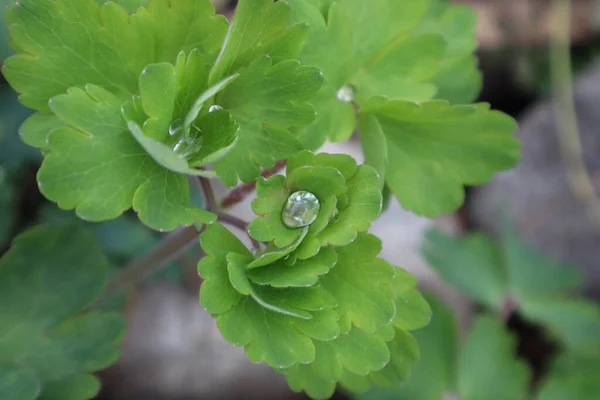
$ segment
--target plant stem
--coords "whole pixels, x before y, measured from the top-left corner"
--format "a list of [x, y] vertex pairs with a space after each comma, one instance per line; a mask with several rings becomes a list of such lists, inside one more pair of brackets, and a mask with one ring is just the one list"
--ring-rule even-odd
[[[129, 290], [145, 277], [158, 270], [169, 261], [178, 258], [184, 250], [196, 240], [205, 227], [198, 231], [195, 226], [189, 226], [177, 230], [167, 235], [165, 239], [147, 253], [133, 261], [113, 277], [93, 307], [97, 307], [103, 301], [109, 297], [118, 293]], [[193, 185], [199, 183], [205, 197], [206, 205], [208, 210], [218, 215], [219, 220], [227, 224], [235, 227], [247, 233], [248, 223], [232, 215], [220, 212], [210, 180], [201, 176]], [[263, 176], [269, 176], [274, 174], [286, 164], [280, 161], [273, 169], [265, 171]], [[249, 236], [254, 247], [259, 250], [262, 244]], [[247, 188], [237, 193], [246, 192], [238, 201], [240, 201], [250, 192]], [[254, 183], [244, 186], [254, 189]], [[229, 203], [235, 204], [235, 201]]]
[[181, 255], [182, 252], [196, 240], [201, 232], [206, 228], [203, 227], [199, 233], [195, 226], [189, 226], [177, 230], [167, 235], [165, 239], [147, 253], [143, 255], [129, 264], [112, 278], [104, 291], [97, 301], [95, 307], [103, 301], [111, 296], [130, 289], [146, 276], [153, 272], [158, 270], [165, 264]]
[[554, 101], [559, 145], [566, 171], [568, 182], [575, 197], [581, 200], [590, 218], [600, 227], [600, 203], [596, 195], [596, 191], [585, 165], [585, 160], [579, 131], [574, 100], [570, 46], [571, 10], [571, 1], [563, 0], [553, 0], [552, 9], [550, 65]]
[[218, 209], [219, 209], [211, 183], [209, 179], [200, 176], [199, 180], [205, 197], [207, 209], [214, 213], [218, 213]]
[[[256, 180], [252, 181], [252, 182], [239, 186], [231, 191], [221, 202], [221, 208], [229, 208], [238, 203], [244, 200], [250, 193], [254, 192], [256, 185]], [[274, 167], [263, 171], [261, 174], [262, 177], [267, 178], [277, 174], [280, 170], [284, 168], [287, 162], [286, 160], [276, 162]]]

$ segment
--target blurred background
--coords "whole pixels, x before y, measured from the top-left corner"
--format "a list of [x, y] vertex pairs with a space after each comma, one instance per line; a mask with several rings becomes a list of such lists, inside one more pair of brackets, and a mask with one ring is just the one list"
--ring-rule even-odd
[[[600, 2], [593, 0], [571, 0], [571, 15], [557, 15], [549, 0], [456, 0], [471, 5], [479, 16], [477, 34], [480, 45], [479, 56], [484, 79], [480, 100], [517, 118], [520, 128], [518, 135], [523, 143], [523, 160], [516, 169], [499, 175], [482, 187], [468, 188], [466, 205], [454, 214], [433, 221], [411, 215], [393, 201], [371, 230], [385, 242], [382, 257], [418, 276], [423, 289], [441, 299], [440, 305], [456, 323], [456, 336], [463, 337], [478, 307], [475, 302], [444, 282], [423, 257], [424, 233], [433, 227], [457, 236], [475, 230], [497, 237], [507, 216], [526, 244], [551, 259], [563, 262], [582, 272], [585, 281], [584, 294], [596, 302], [600, 297], [600, 153]], [[134, 292], [112, 305], [126, 309], [128, 329], [120, 362], [101, 374], [104, 384], [100, 399], [296, 399], [307, 398], [289, 391], [284, 378], [265, 366], [249, 363], [241, 349], [232, 347], [223, 340], [212, 319], [198, 304], [199, 279], [196, 272], [200, 248], [191, 248], [181, 259], [149, 277]], [[54, 223], [76, 219], [73, 213], [60, 210], [43, 199], [37, 188], [35, 175], [41, 159], [39, 151], [22, 144], [17, 129], [30, 112], [17, 102], [17, 97], [3, 78], [0, 85], [0, 254], [7, 248], [11, 237], [30, 226], [41, 223]], [[161, 234], [148, 230], [139, 223], [134, 215], [125, 215], [114, 221], [89, 226], [99, 239], [116, 270], [160, 240]], [[513, 315], [506, 322], [517, 339], [517, 352], [531, 365], [535, 376], [545, 372], [557, 347], [539, 327]], [[359, 141], [341, 144], [328, 144], [324, 151], [349, 153], [362, 160]], [[566, 19], [571, 25], [568, 45], [557, 43], [562, 31], [556, 24]], [[219, 11], [231, 16], [235, 7], [235, 1], [213, 0]], [[248, 219], [252, 216], [248, 200], [235, 207], [234, 214]], [[5, 26], [0, 26], [0, 60], [8, 56]], [[386, 391], [385, 398], [417, 400], [426, 397]], [[335, 398], [344, 399], [352, 397], [340, 391]], [[383, 399], [384, 394], [372, 394], [370, 399]]]

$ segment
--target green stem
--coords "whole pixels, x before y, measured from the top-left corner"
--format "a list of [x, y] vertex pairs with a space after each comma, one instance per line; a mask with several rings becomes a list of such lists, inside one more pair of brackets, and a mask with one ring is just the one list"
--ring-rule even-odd
[[133, 261], [115, 275], [113, 276], [105, 290], [96, 302], [96, 307], [109, 297], [124, 291], [130, 290], [140, 281], [150, 274], [161, 269], [168, 262], [179, 257], [185, 250], [197, 240], [199, 235], [204, 230], [204, 226], [199, 233], [195, 226], [189, 226], [177, 230], [169, 234], [155, 247], [145, 254]]
[[575, 197], [581, 200], [590, 218], [600, 227], [600, 203], [597, 198], [595, 188], [585, 165], [584, 154], [580, 138], [574, 98], [570, 49], [571, 9], [571, 1], [565, 0], [553, 0], [552, 7], [551, 40], [550, 62], [551, 66], [551, 75], [559, 145], [566, 171], [568, 182]]

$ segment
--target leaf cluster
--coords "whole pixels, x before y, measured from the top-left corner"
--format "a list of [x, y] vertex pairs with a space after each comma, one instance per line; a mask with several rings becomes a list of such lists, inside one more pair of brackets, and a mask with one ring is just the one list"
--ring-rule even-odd
[[[289, 160], [286, 177], [279, 175], [259, 181], [253, 209], [260, 216], [250, 224], [249, 232], [252, 237], [267, 244], [261, 249], [252, 253], [230, 232], [220, 225], [211, 225], [201, 237], [201, 244], [207, 255], [197, 267], [204, 280], [200, 296], [201, 304], [217, 318], [218, 327], [226, 339], [237, 346], [244, 346], [248, 357], [255, 362], [265, 362], [286, 376], [292, 389], [305, 392], [314, 398], [329, 398], [338, 383], [351, 390], [364, 391], [372, 385], [395, 385], [407, 379], [411, 365], [418, 359], [418, 346], [409, 332], [427, 324], [430, 316], [428, 304], [415, 288], [416, 280], [403, 270], [395, 268], [377, 256], [381, 249], [381, 240], [365, 232], [381, 211], [381, 195], [377, 187], [378, 176], [370, 166], [357, 166], [353, 159], [345, 155], [314, 154], [303, 151]], [[316, 196], [321, 206], [315, 219], [309, 226], [289, 227], [283, 221], [282, 214], [289, 196], [298, 191], [308, 191]]]
[[191, 204], [186, 175], [217, 176], [228, 186], [256, 179], [262, 170], [305, 149], [316, 151], [326, 140], [347, 140], [356, 128], [360, 133], [367, 163], [379, 172], [379, 187], [393, 193], [406, 209], [431, 217], [456, 209], [464, 200], [463, 185], [483, 183], [496, 172], [514, 166], [520, 149], [513, 136], [515, 121], [483, 104], [470, 105], [481, 84], [474, 53], [474, 14], [468, 7], [448, 5], [439, 0], [379, 0], [372, 6], [360, 0], [290, 0], [281, 3], [268, 0], [241, 0], [231, 24], [215, 12], [209, 0], [167, 0], [98, 2], [93, 0], [26, 0], [10, 4], [6, 14], [12, 45], [18, 54], [8, 58], [2, 71], [25, 105], [37, 111], [23, 126], [20, 134], [27, 143], [42, 150], [45, 156], [38, 178], [41, 192], [64, 209], [74, 209], [81, 218], [92, 221], [110, 220], [132, 207], [143, 222], [157, 230], [173, 230], [178, 226], [214, 222], [214, 217]]

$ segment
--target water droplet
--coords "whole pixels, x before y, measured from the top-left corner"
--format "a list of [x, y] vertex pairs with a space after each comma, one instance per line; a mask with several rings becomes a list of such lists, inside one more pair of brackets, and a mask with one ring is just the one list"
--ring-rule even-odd
[[223, 110], [223, 107], [222, 107], [218, 105], [213, 105], [209, 107], [209, 111], [210, 113], [213, 112], [221, 110]]
[[184, 119], [180, 119], [173, 121], [171, 125], [169, 127], [169, 133], [172, 137], [173, 136], [184, 133], [183, 132], [184, 126]]
[[320, 207], [319, 201], [315, 195], [306, 191], [297, 191], [289, 196], [282, 212], [282, 219], [285, 225], [291, 228], [298, 228], [307, 226], [313, 223], [317, 218], [319, 213]]
[[338, 90], [337, 95], [336, 95], [338, 100], [345, 103], [350, 103], [354, 100], [355, 92], [355, 88], [351, 85], [346, 85], [344, 86]]

